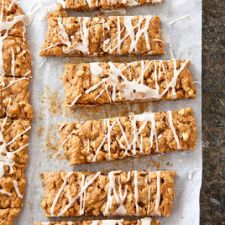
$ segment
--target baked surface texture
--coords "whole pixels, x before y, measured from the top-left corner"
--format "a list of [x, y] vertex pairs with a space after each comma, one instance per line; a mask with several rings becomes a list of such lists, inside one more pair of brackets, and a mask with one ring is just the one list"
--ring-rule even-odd
[[30, 122], [32, 118], [32, 109], [29, 103], [29, 87], [31, 75], [31, 55], [28, 46], [26, 34], [26, 25], [28, 21], [27, 17], [23, 12], [17, 1], [13, 0], [1, 0], [0, 3], [0, 64], [0, 225], [12, 225], [16, 217], [17, 217], [23, 206], [23, 198], [25, 194], [26, 178], [25, 172], [28, 161], [28, 152], [29, 138], [28, 133], [31, 128]]
[[126, 55], [162, 55], [164, 52], [163, 43], [160, 31], [160, 19], [156, 16], [115, 16], [103, 17], [99, 16], [93, 17], [68, 17], [66, 12], [62, 11], [55, 11], [57, 12], [50, 13], [48, 17], [48, 28], [45, 41], [41, 50], [40, 55], [43, 56], [90, 56], [113, 55], [117, 56]]
[[[142, 218], [144, 219], [132, 220], [126, 220], [120, 219], [122, 220], [101, 220], [83, 221], [79, 221], [73, 222], [69, 221], [69, 222], [64, 221], [60, 222], [49, 222], [48, 225], [145, 225], [159, 225], [159, 220], [154, 219], [150, 218]], [[46, 225], [46, 223], [44, 222], [36, 222], [35, 225]]]
[[146, 113], [138, 115], [99, 120], [92, 120], [79, 123], [74, 122], [72, 123], [60, 124], [59, 129], [61, 145], [70, 164], [79, 164], [124, 159], [130, 157], [138, 157], [147, 155], [160, 154], [180, 150], [194, 150], [196, 143], [196, 124], [192, 109], [188, 108], [174, 111], [151, 113]]
[[7, 118], [0, 119], [0, 182], [0, 225], [7, 224], [12, 224], [14, 219], [18, 214], [22, 207], [23, 203], [23, 197], [25, 190], [25, 170], [27, 165], [28, 159], [28, 154], [27, 150], [28, 146], [28, 132], [31, 128], [29, 121], [20, 119], [16, 120], [12, 120]]
[[66, 97], [66, 105], [70, 107], [79, 106], [90, 106], [106, 104], [111, 104], [129, 102], [156, 101], [165, 100], [174, 100], [195, 98], [196, 94], [196, 89], [189, 69], [190, 65], [190, 60], [177, 60], [173, 59], [168, 61], [154, 60], [136, 61], [129, 63], [114, 63], [110, 62], [96, 63], [66, 64], [62, 78]]
[[123, 215], [132, 216], [150, 216], [154, 215], [163, 216], [169, 216], [173, 208], [174, 192], [174, 172], [166, 172], [160, 171], [156, 172], [134, 171], [128, 172], [112, 171], [108, 173], [73, 172], [69, 173], [61, 172], [51, 172], [42, 174], [43, 185], [45, 190], [44, 197], [42, 201], [42, 206], [48, 217], [73, 216], [80, 216], [84, 215], [101, 216]]
[[4, 0], [0, 2], [1, 20], [0, 35], [0, 76], [30, 77], [31, 75], [31, 56], [28, 48], [26, 36], [26, 29], [27, 17], [23, 14], [22, 10], [15, 1], [8, 1]]
[[14, 119], [18, 118], [31, 120], [33, 116], [32, 112], [32, 108], [30, 104], [29, 103], [29, 99], [30, 95], [29, 90], [30, 79], [28, 78], [3, 77], [0, 77], [0, 118], [3, 118], [7, 116]]
[[131, 7], [145, 5], [150, 4], [154, 4], [163, 2], [163, 0], [115, 0], [93, 0], [89, 1], [81, 0], [62, 0], [60, 1], [59, 2], [59, 7], [63, 8], [64, 9], [68, 9], [82, 11], [88, 11], [100, 9], [115, 9], [125, 7]]

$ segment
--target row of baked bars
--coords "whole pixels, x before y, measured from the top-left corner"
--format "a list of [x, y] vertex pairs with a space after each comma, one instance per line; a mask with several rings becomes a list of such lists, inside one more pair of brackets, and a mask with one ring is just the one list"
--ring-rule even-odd
[[32, 109], [29, 103], [29, 87], [31, 75], [31, 56], [27, 45], [26, 28], [25, 26], [27, 19], [19, 5], [15, 1], [5, 0], [1, 0], [0, 3], [0, 85], [0, 225], [11, 225], [16, 217], [22, 209], [26, 182], [26, 177], [25, 172], [28, 160], [28, 152], [29, 138], [28, 133], [31, 129]]
[[[157, 172], [133, 171], [127, 172], [113, 171], [108, 173], [70, 172], [52, 172], [41, 174], [45, 192], [42, 205], [48, 217], [73, 216], [89, 215], [94, 216], [112, 216], [116, 215], [141, 216], [169, 216], [173, 207], [174, 193], [174, 172], [166, 171]], [[196, 125], [193, 113], [190, 108], [173, 111], [152, 113], [100, 120], [68, 123], [59, 125], [61, 144], [67, 158], [71, 164], [78, 164], [122, 159], [132, 156], [141, 156], [180, 150], [193, 150], [196, 144]], [[189, 70], [190, 60], [165, 60], [149, 60], [126, 63], [101, 62], [97, 63], [66, 64], [63, 77], [67, 106], [74, 108], [78, 106], [91, 106], [129, 102], [172, 100], [194, 98], [196, 94], [195, 85]], [[60, 10], [49, 15], [48, 20], [48, 29], [45, 41], [41, 51], [41, 56], [90, 56], [113, 55], [117, 56], [128, 55], [161, 55], [165, 52], [160, 32], [160, 19], [156, 16], [137, 16], [85, 17], [69, 17], [65, 11]], [[155, 0], [114, 1], [96, 0], [87, 1], [59, 0], [60, 8], [78, 10], [113, 9], [122, 7], [158, 3], [162, 1]], [[83, 221], [78, 224], [159, 224], [157, 220], [147, 219], [143, 220], [127, 221], [121, 220]], [[48, 224], [54, 224], [73, 225], [78, 222], [50, 222]], [[39, 222], [35, 225], [44, 224]]]

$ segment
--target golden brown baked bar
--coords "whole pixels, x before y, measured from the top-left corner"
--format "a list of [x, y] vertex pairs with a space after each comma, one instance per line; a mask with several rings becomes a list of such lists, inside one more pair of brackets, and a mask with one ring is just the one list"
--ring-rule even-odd
[[[0, 41], [0, 76], [6, 76], [25, 77], [30, 77], [31, 75], [31, 55], [28, 48], [27, 41], [20, 37], [8, 36], [3, 35], [5, 36], [0, 37], [0, 39], [4, 39], [4, 40]], [[5, 39], [3, 37], [7, 37]]]
[[70, 164], [79, 164], [115, 160], [154, 154], [161, 154], [178, 150], [194, 150], [196, 143], [196, 126], [195, 119], [191, 108], [186, 108], [175, 111], [148, 113], [126, 117], [122, 117], [100, 120], [93, 120], [80, 123], [72, 122], [74, 123], [61, 124], [59, 128], [61, 143], [64, 153]]
[[101, 220], [83, 221], [78, 221], [70, 222], [72, 221], [54, 222], [36, 222], [35, 225], [159, 225], [159, 220], [148, 218], [142, 218], [144, 219], [132, 220], [123, 220], [125, 219], [116, 220], [110, 219], [112, 220]]
[[25, 38], [26, 29], [25, 24], [27, 23], [27, 19], [26, 15], [24, 15], [23, 11], [15, 0], [1, 0], [0, 3], [0, 11], [1, 15], [0, 22], [1, 20], [0, 32], [1, 36], [6, 33], [10, 36], [24, 37]]
[[19, 118], [31, 120], [32, 118], [32, 108], [30, 104], [29, 103], [29, 87], [30, 79], [28, 78], [3, 77], [0, 77], [0, 118], [7, 116], [10, 118]]
[[114, 63], [110, 62], [96, 63], [66, 64], [63, 76], [62, 75], [66, 98], [66, 104], [71, 107], [76, 106], [89, 106], [105, 104], [109, 104], [129, 102], [155, 101], [164, 100], [168, 100], [187, 99], [195, 97], [196, 91], [192, 76], [189, 70], [190, 64], [190, 60], [177, 60], [173, 59], [166, 61], [156, 60], [136, 61], [129, 63]]
[[7, 118], [0, 119], [0, 224], [12, 224], [14, 219], [18, 214], [22, 207], [23, 203], [23, 197], [25, 189], [25, 169], [27, 164], [28, 158], [27, 148], [28, 146], [28, 131], [31, 129], [29, 121], [25, 120], [12, 120]]
[[109, 55], [162, 55], [164, 52], [163, 44], [160, 32], [160, 18], [156, 16], [115, 16], [103, 17], [99, 16], [95, 17], [68, 17], [65, 12], [58, 11], [54, 13], [51, 13], [48, 17], [48, 29], [45, 41], [40, 54], [42, 56], [63, 56], [86, 55], [90, 56]]
[[42, 178], [45, 191], [44, 197], [42, 201], [42, 205], [48, 217], [73, 216], [80, 216], [84, 215], [101, 216], [123, 215], [132, 216], [150, 216], [154, 215], [163, 216], [170, 216], [173, 207], [174, 193], [174, 172], [159, 172], [133, 171], [129, 172], [113, 171], [108, 173], [96, 172], [98, 173], [82, 172], [73, 172], [69, 173], [63, 172], [51, 172], [42, 174]]
[[117, 1], [113, 0], [58, 0], [59, 4], [61, 8], [66, 9], [86, 11], [94, 10], [99, 9], [115, 9], [125, 7], [131, 7], [145, 5], [150, 4], [154, 4], [163, 2], [163, 0], [115, 0]]

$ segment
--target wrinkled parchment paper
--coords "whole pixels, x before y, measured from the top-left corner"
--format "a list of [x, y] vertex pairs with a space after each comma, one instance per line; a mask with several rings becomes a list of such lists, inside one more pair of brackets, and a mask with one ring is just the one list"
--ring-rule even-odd
[[[85, 58], [63, 58], [51, 58], [45, 59], [38, 56], [46, 31], [46, 14], [48, 10], [54, 9], [54, 4], [57, 0], [37, 0], [37, 2], [28, 0], [21, 0], [21, 5], [33, 21], [28, 27], [29, 43], [33, 59], [33, 79], [31, 89], [32, 100], [35, 116], [30, 141], [30, 161], [27, 173], [28, 184], [24, 207], [23, 211], [15, 223], [18, 225], [30, 225], [37, 221], [48, 221], [40, 205], [43, 190], [41, 186], [40, 173], [46, 171], [54, 171], [63, 170], [67, 171], [76, 170], [102, 171], [117, 170], [141, 169], [148, 170], [162, 169], [173, 170], [177, 171], [175, 206], [171, 217], [161, 219], [161, 225], [199, 225], [199, 194], [201, 185], [202, 173], [201, 117], [201, 8], [202, 0], [166, 0], [163, 5], [148, 6], [113, 12], [122, 14], [127, 13], [127, 15], [142, 15], [146, 14], [159, 15], [162, 20], [163, 37], [166, 42], [166, 55], [161, 58], [168, 59], [173, 56], [177, 58], [191, 59], [192, 63], [191, 69], [197, 88], [197, 98], [194, 100], [190, 100], [149, 104], [143, 104], [110, 106], [90, 109], [77, 109], [74, 113], [63, 108], [64, 93], [60, 79], [63, 68], [63, 62], [74, 62], [108, 60], [113, 60], [116, 58], [95, 58], [89, 59]], [[157, 111], [178, 109], [184, 107], [193, 107], [197, 119], [198, 133], [198, 140], [196, 149], [192, 152], [177, 152], [160, 156], [150, 156], [137, 159], [130, 159], [122, 161], [72, 167], [68, 165], [67, 161], [61, 158], [62, 151], [59, 146], [57, 139], [56, 126], [58, 122], [103, 118], [114, 116], [128, 115], [130, 113], [139, 113], [147, 111]], [[73, 15], [96, 15], [100, 12], [94, 12], [89, 14], [81, 13], [73, 13]], [[135, 60], [140, 58], [128, 58], [126, 57], [122, 60]], [[151, 60], [155, 57], [149, 57]]]

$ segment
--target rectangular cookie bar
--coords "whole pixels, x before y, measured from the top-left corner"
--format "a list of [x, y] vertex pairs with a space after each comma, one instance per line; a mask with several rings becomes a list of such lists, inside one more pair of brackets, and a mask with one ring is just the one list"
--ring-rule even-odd
[[113, 63], [113, 62], [70, 64], [66, 64], [62, 78], [64, 86], [66, 98], [66, 103], [69, 107], [78, 106], [89, 106], [107, 104], [111, 104], [129, 102], [156, 101], [165, 100], [173, 100], [194, 98], [196, 94], [195, 84], [192, 79], [192, 75], [189, 69], [191, 61], [187, 60], [177, 60], [173, 59], [168, 61], [154, 60], [136, 61], [128, 63]]
[[3, 77], [0, 77], [0, 118], [6, 117], [7, 116], [10, 118], [18, 118], [31, 120], [33, 115], [32, 114], [32, 108], [30, 104], [29, 103], [29, 87], [30, 79], [28, 78]]
[[82, 221], [73, 221], [75, 222], [69, 221], [64, 221], [58, 222], [60, 221], [54, 222], [36, 222], [35, 225], [159, 225], [159, 220], [154, 219], [150, 218], [142, 218], [144, 219], [130, 220], [126, 220], [122, 219], [118, 220], [113, 219], [107, 220], [100, 220]]
[[5, 35], [1, 37], [0, 36], [1, 41], [0, 42], [0, 77], [5, 76], [26, 77], [30, 77], [31, 75], [31, 54], [30, 54], [26, 40], [24, 40], [24, 38]]
[[89, 56], [112, 55], [118, 56], [125, 55], [162, 55], [164, 52], [163, 43], [160, 32], [160, 17], [147, 15], [148, 16], [115, 16], [103, 17], [99, 16], [93, 17], [68, 17], [65, 12], [58, 11], [51, 13], [48, 17], [48, 29], [45, 41], [40, 53], [41, 56], [73, 56], [77, 55], [80, 56], [85, 55]]
[[64, 9], [68, 9], [82, 11], [87, 11], [99, 9], [115, 9], [125, 7], [142, 6], [140, 5], [154, 4], [163, 2], [163, 0], [115, 0], [87, 0], [89, 1], [83, 0], [59, 0], [59, 6]]
[[[26, 25], [28, 20], [26, 16], [27, 15], [24, 15], [23, 11], [15, 0], [1, 0], [0, 3], [1, 21], [0, 32], [2, 37], [6, 32], [8, 36], [24, 37], [25, 39], [26, 29], [25, 25]], [[0, 39], [1, 41], [1, 37]]]
[[12, 224], [13, 219], [17, 216], [22, 207], [23, 203], [23, 197], [25, 189], [25, 169], [27, 164], [28, 158], [27, 148], [28, 146], [28, 131], [31, 129], [30, 122], [26, 120], [12, 120], [7, 118], [0, 119], [0, 225]]
[[74, 122], [60, 125], [59, 129], [61, 145], [70, 164], [79, 164], [115, 160], [148, 155], [159, 154], [180, 150], [194, 150], [196, 143], [196, 126], [195, 119], [191, 108], [186, 108], [175, 111], [148, 113], [126, 117], [122, 117], [99, 120], [92, 120], [79, 123]]
[[42, 206], [45, 211], [47, 216], [51, 217], [70, 216], [84, 216], [88, 215], [95, 216], [111, 216], [115, 215], [130, 216], [150, 216], [154, 215], [163, 216], [170, 216], [173, 207], [174, 195], [174, 180], [175, 172], [166, 171], [158, 172], [134, 171], [126, 172], [116, 171], [112, 171], [108, 173], [96, 172], [98, 173], [84, 172], [73, 172], [69, 173], [63, 172], [51, 172], [42, 174], [43, 185], [45, 190], [44, 197], [42, 201]]

